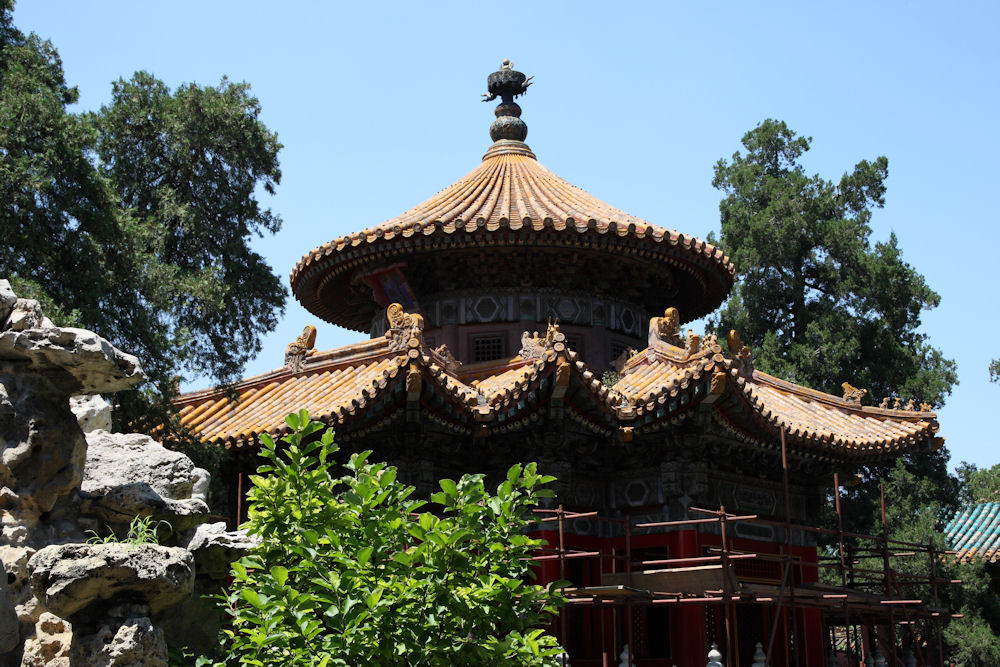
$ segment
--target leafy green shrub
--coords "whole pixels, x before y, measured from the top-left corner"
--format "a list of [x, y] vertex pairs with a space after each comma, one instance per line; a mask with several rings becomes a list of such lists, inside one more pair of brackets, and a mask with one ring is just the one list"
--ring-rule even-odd
[[552, 620], [562, 599], [554, 585], [547, 588], [525, 583], [531, 572], [531, 553], [543, 543], [525, 535], [528, 511], [553, 492], [540, 487], [554, 478], [537, 474], [535, 464], [513, 466], [493, 496], [484, 489], [483, 475], [464, 475], [459, 481], [441, 480], [441, 491], [431, 497], [435, 512], [422, 511], [428, 503], [411, 498], [415, 488], [398, 482], [396, 468], [367, 462], [370, 451], [352, 455], [341, 478], [332, 475], [333, 433], [314, 421], [303, 411], [286, 419], [292, 430], [280, 447], [265, 434], [261, 454], [267, 461], [254, 477], [247, 529], [263, 539], [259, 549], [233, 566], [234, 586], [224, 602], [233, 622], [226, 631], [228, 664], [275, 665], [557, 665], [558, 643], [537, 627]]

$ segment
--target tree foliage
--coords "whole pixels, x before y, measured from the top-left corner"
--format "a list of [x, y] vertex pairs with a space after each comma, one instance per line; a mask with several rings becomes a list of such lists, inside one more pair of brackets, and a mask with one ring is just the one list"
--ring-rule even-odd
[[962, 504], [969, 504], [1000, 501], [1000, 463], [989, 468], [981, 469], [977, 466], [963, 461], [957, 468], [957, 473], [962, 485], [960, 497]]
[[352, 455], [343, 476], [335, 476], [333, 434], [303, 412], [287, 417], [292, 430], [279, 447], [269, 436], [262, 436], [264, 463], [252, 479], [248, 531], [262, 539], [260, 547], [233, 567], [234, 587], [224, 602], [232, 618], [226, 648], [231, 664], [272, 665], [556, 665], [557, 644], [537, 626], [550, 621], [562, 599], [556, 590], [525, 583], [531, 572], [530, 554], [542, 543], [526, 535], [528, 511], [552, 492], [542, 487], [554, 478], [539, 475], [534, 464], [513, 466], [493, 496], [484, 489], [483, 475], [466, 475], [457, 481], [445, 479], [429, 505], [412, 497], [414, 489], [397, 481], [395, 468], [367, 462], [368, 452]]
[[[918, 459], [925, 468], [901, 458], [879, 478], [844, 490], [845, 518], [852, 529], [872, 535], [882, 536], [883, 528], [879, 498], [883, 486], [886, 500], [886, 535], [891, 540], [889, 548], [891, 566], [895, 573], [891, 583], [892, 594], [898, 599], [918, 599], [931, 606], [941, 606], [963, 616], [945, 620], [942, 636], [943, 644], [939, 646], [936, 623], [928, 618], [896, 627], [896, 638], [904, 647], [920, 647], [924, 658], [935, 664], [939, 649], [951, 660], [967, 665], [1000, 665], [1000, 603], [991, 589], [991, 580], [982, 561], [959, 563], [944, 553], [948, 546], [943, 528], [957, 509], [960, 480], [941, 471], [925, 469], [928, 464], [946, 467], [947, 456]], [[847, 559], [855, 563], [856, 578], [848, 579], [848, 586], [883, 594], [883, 577], [867, 575], [863, 572], [879, 573], [884, 568], [879, 545], [873, 541], [847, 537], [845, 541]], [[822, 577], [827, 584], [840, 585], [840, 573], [826, 570]], [[933, 561], [927, 551], [914, 550], [913, 544], [935, 549], [938, 555]], [[939, 578], [937, 589], [929, 582], [934, 575]], [[897, 621], [909, 620], [904, 612], [897, 615]], [[944, 484], [937, 482], [942, 476], [947, 480]], [[873, 497], [875, 507], [869, 507]]]
[[[741, 139], [745, 150], [717, 163], [713, 184], [722, 191], [720, 243], [736, 264], [740, 279], [728, 303], [711, 324], [718, 332], [736, 328], [753, 351], [757, 368], [828, 393], [838, 393], [843, 382], [869, 389], [870, 397], [893, 396], [940, 405], [957, 381], [956, 367], [918, 331], [922, 311], [938, 306], [939, 298], [916, 270], [904, 261], [895, 234], [886, 241], [872, 243], [870, 222], [873, 210], [884, 206], [888, 163], [885, 157], [861, 161], [837, 183], [806, 173], [801, 161], [812, 140], [795, 134], [784, 122], [766, 119]], [[881, 492], [885, 487], [888, 538], [945, 549], [944, 526], [962, 499], [963, 482], [972, 490], [990, 487], [992, 476], [983, 471], [960, 480], [948, 474], [946, 448], [935, 451], [913, 452], [889, 465], [862, 468], [857, 484], [846, 488], [842, 497], [844, 529], [856, 533], [882, 535]], [[939, 590], [941, 603], [967, 615], [950, 623], [945, 634], [945, 653], [978, 664], [1000, 663], [1000, 607], [991, 593], [982, 565], [939, 561], [939, 576], [963, 579], [961, 588]], [[933, 567], [928, 558], [902, 559], [893, 564], [903, 575], [931, 576]], [[928, 586], [913, 586], [904, 576], [895, 594], [933, 602], [933, 590]], [[866, 557], [859, 541], [848, 539], [849, 558], [859, 557], [861, 569], [882, 570], [881, 558]], [[919, 624], [906, 630], [918, 633], [936, 656], [936, 628]]]
[[88, 327], [140, 358], [151, 381], [142, 392], [123, 395], [123, 409], [117, 416], [139, 428], [138, 420], [162, 424], [170, 420], [163, 409], [176, 388], [175, 375], [207, 375], [219, 384], [237, 379], [246, 361], [259, 351], [261, 334], [274, 329], [286, 295], [279, 279], [248, 243], [252, 236], [277, 232], [281, 220], [257, 202], [258, 187], [271, 194], [280, 179], [277, 137], [259, 121], [260, 106], [246, 85], [223, 81], [217, 86], [184, 85], [173, 91], [144, 71], [114, 84], [110, 103], [95, 113], [71, 113], [78, 92], [66, 84], [57, 52], [50, 43], [13, 27], [11, 0], [0, 0], [0, 221], [0, 276], [10, 276], [16, 292], [40, 299], [55, 323]]
[[746, 151], [716, 163], [713, 185], [726, 194], [721, 203], [721, 243], [737, 267], [740, 281], [731, 298], [712, 324], [718, 330], [738, 329], [743, 340], [754, 349], [757, 368], [817, 389], [836, 394], [843, 381], [869, 389], [871, 396], [899, 395], [940, 405], [957, 380], [956, 367], [918, 331], [922, 311], [937, 306], [940, 298], [914, 269], [904, 261], [895, 235], [872, 246], [870, 222], [873, 208], [884, 206], [888, 159], [862, 160], [836, 184], [817, 175], [808, 176], [799, 160], [810, 149], [811, 139], [797, 135], [783, 122], [767, 119], [741, 139]]

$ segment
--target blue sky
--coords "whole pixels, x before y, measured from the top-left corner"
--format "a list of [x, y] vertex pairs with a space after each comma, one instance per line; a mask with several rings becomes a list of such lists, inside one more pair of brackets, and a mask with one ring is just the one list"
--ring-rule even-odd
[[[1000, 4], [987, 2], [695, 3], [460, 3], [88, 2], [21, 0], [15, 10], [16, 26], [52, 40], [62, 56], [68, 81], [81, 89], [80, 109], [96, 109], [109, 100], [111, 81], [143, 68], [173, 86], [186, 82], [214, 85], [223, 77], [250, 83], [262, 106], [262, 118], [281, 140], [282, 185], [264, 202], [284, 218], [282, 232], [256, 244], [278, 273], [286, 276], [301, 255], [336, 236], [381, 222], [420, 202], [474, 168], [487, 147], [493, 105], [479, 103], [487, 75], [508, 57], [536, 83], [520, 102], [530, 131], [527, 141], [543, 164], [606, 202], [657, 224], [702, 237], [718, 227], [719, 192], [711, 188], [712, 164], [740, 148], [740, 137], [764, 117], [780, 118], [814, 142], [805, 162], [808, 170], [836, 180], [862, 158], [889, 157], [887, 205], [873, 216], [874, 241], [896, 232], [905, 257], [943, 298], [940, 307], [925, 314], [922, 329], [959, 367], [960, 383], [938, 416], [955, 464], [963, 459], [985, 467], [999, 462], [996, 414], [1000, 409], [1000, 385], [989, 384], [987, 365], [1000, 351], [991, 335], [1000, 329], [996, 250], [1000, 244], [996, 207], [1000, 134], [997, 122]], [[246, 371], [257, 374], [282, 365], [284, 347], [307, 323], [322, 324], [291, 299], [282, 325], [265, 340], [264, 350]], [[361, 335], [321, 325], [316, 346], [326, 348], [357, 341]]]

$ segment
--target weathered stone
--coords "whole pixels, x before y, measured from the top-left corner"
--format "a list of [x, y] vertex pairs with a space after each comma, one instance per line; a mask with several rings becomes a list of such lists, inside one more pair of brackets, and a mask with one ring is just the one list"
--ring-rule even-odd
[[194, 473], [195, 479], [192, 487], [191, 498], [201, 500], [208, 503], [208, 499], [211, 480], [211, 476], [209, 472], [202, 468], [195, 468]]
[[27, 565], [31, 557], [35, 552], [34, 548], [5, 546], [0, 546], [0, 559], [4, 564], [7, 574], [14, 578], [12, 584], [17, 585], [26, 582], [29, 576]]
[[85, 434], [96, 430], [111, 431], [111, 406], [99, 394], [74, 396], [70, 398], [70, 410], [76, 415], [79, 425]]
[[6, 321], [2, 323], [2, 328], [17, 331], [32, 329], [43, 329], [56, 328], [51, 320], [44, 315], [40, 304], [37, 300], [18, 298]]
[[148, 544], [105, 543], [52, 545], [41, 550], [32, 557], [29, 564], [31, 586], [35, 596], [40, 599], [48, 610], [63, 618], [69, 618], [90, 606], [115, 600], [146, 603], [153, 612], [180, 603], [192, 593], [194, 580], [194, 562], [191, 553], [184, 549]]
[[71, 664], [92, 667], [168, 667], [167, 648], [163, 630], [154, 626], [148, 617], [140, 616], [115, 619], [114, 609], [94, 633], [83, 637], [76, 637], [71, 650]]
[[[48, 377], [35, 373], [10, 373], [10, 364], [0, 361], [0, 485], [7, 488], [0, 500], [0, 508], [17, 518], [14, 522], [4, 518], [5, 535], [13, 542], [6, 528], [14, 523], [30, 525], [40, 513], [50, 511], [59, 499], [67, 496], [78, 487], [81, 481], [86, 453], [86, 442], [75, 417], [68, 407], [68, 395]], [[25, 371], [23, 366], [15, 370]]]
[[0, 279], [0, 328], [3, 328], [3, 325], [7, 320], [13, 310], [14, 306], [18, 299], [16, 295], [13, 291], [8, 280], [4, 279]]
[[169, 532], [180, 533], [205, 521], [210, 509], [204, 501], [195, 499], [174, 500], [162, 497], [145, 482], [138, 482], [114, 487], [102, 495], [81, 497], [80, 514], [96, 517], [113, 526], [127, 525], [136, 517], [151, 517], [154, 522], [164, 521], [169, 524]]
[[90, 394], [128, 389], [145, 378], [137, 358], [119, 350], [106, 340], [91, 331], [73, 328], [50, 328], [46, 329], [7, 330], [0, 333], [0, 362], [0, 373], [43, 373], [66, 394]]
[[19, 641], [19, 624], [15, 609], [15, 604], [8, 587], [7, 574], [2, 562], [0, 562], [0, 653], [8, 652], [15, 648]]
[[81, 490], [96, 495], [105, 494], [117, 487], [141, 483], [145, 483], [162, 498], [180, 500], [191, 498], [193, 486], [198, 479], [195, 464], [184, 454], [170, 450], [146, 435], [111, 433], [104, 431], [92, 431], [86, 437], [88, 447]]
[[227, 531], [224, 521], [210, 524], [202, 524], [187, 533], [181, 541], [181, 545], [193, 553], [198, 575], [216, 578], [225, 578], [229, 573], [231, 563], [241, 558], [260, 543], [259, 539], [249, 536], [245, 530]]
[[71, 623], [51, 613], [43, 612], [35, 624], [35, 636], [25, 642], [21, 667], [71, 667], [70, 652], [73, 636]]

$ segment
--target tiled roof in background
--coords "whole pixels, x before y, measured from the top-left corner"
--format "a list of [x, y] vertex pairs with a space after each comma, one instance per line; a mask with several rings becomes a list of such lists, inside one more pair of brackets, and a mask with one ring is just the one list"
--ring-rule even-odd
[[950, 548], [957, 552], [956, 558], [961, 561], [979, 559], [992, 563], [1000, 561], [1000, 502], [987, 502], [967, 506], [960, 509], [944, 528]]

